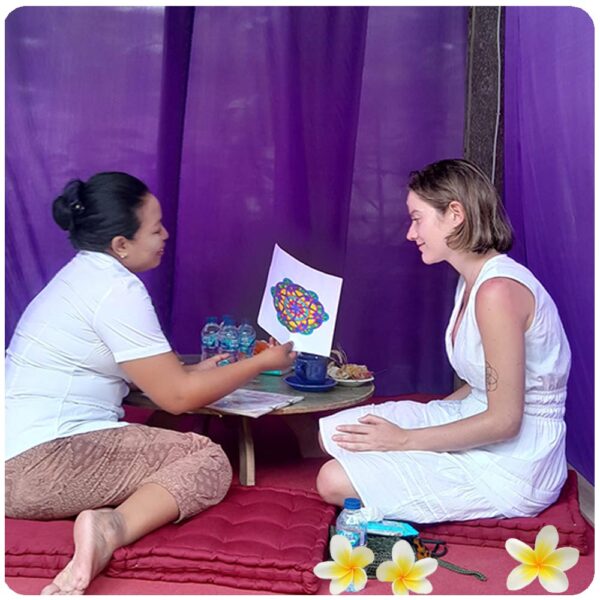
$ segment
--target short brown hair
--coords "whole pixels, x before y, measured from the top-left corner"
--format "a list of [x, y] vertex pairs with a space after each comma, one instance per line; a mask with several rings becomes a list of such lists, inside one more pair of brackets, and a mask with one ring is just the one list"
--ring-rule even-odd
[[423, 200], [442, 213], [446, 212], [450, 203], [457, 200], [462, 206], [465, 213], [465, 220], [453, 230], [446, 240], [449, 247], [456, 250], [465, 250], [483, 254], [492, 248], [500, 252], [507, 252], [512, 247], [513, 233], [511, 225], [497, 190], [484, 172], [474, 164], [464, 159], [446, 159], [431, 164], [419, 171], [410, 172], [408, 187]]

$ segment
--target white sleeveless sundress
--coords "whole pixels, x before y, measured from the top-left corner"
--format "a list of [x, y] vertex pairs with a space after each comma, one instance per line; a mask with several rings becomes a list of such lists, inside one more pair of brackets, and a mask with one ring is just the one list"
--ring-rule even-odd
[[[446, 332], [446, 347], [450, 363], [460, 378], [470, 384], [472, 391], [464, 400], [437, 400], [424, 404], [411, 401], [394, 401], [354, 408], [320, 419], [320, 431], [326, 449], [343, 467], [365, 506], [378, 508], [386, 517], [421, 523], [493, 517], [535, 516], [556, 500], [565, 481], [567, 473], [564, 418], [567, 381], [570, 369], [571, 353], [555, 304], [546, 291], [529, 270], [502, 253], [490, 259], [483, 266], [475, 282], [453, 345], [451, 336], [461, 306], [465, 285], [464, 279], [459, 278], [454, 307]], [[526, 359], [524, 416], [519, 434], [510, 440], [468, 450], [452, 452], [413, 451], [367, 452], [352, 452], [341, 449], [331, 439], [337, 425], [354, 423], [365, 414], [378, 415], [404, 428], [418, 428], [445, 424], [483, 412], [487, 406], [484, 353], [475, 315], [475, 298], [480, 285], [485, 281], [497, 277], [511, 278], [526, 286], [535, 297], [535, 315], [525, 335]]]

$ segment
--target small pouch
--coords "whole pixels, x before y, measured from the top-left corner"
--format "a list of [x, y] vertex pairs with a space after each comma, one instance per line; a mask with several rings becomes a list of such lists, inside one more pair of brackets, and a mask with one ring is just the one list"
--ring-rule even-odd
[[369, 534], [367, 537], [367, 545], [373, 552], [375, 556], [375, 560], [366, 568], [367, 578], [376, 578], [376, 569], [382, 562], [391, 560], [392, 556], [392, 548], [398, 541], [403, 540], [407, 541], [412, 548], [415, 554], [415, 559], [418, 560], [429, 557], [437, 559], [445, 555], [448, 551], [445, 541], [439, 540], [424, 539], [417, 536], [393, 536]]

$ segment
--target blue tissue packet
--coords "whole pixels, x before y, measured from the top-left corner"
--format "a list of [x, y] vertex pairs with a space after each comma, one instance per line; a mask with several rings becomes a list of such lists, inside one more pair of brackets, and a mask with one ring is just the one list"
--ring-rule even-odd
[[284, 370], [278, 370], [262, 371], [261, 374], [264, 375], [280, 376], [288, 373], [292, 371], [291, 367]]
[[389, 536], [412, 537], [418, 535], [418, 531], [409, 524], [404, 522], [385, 519], [381, 521], [369, 521], [367, 524], [367, 534], [371, 534]]

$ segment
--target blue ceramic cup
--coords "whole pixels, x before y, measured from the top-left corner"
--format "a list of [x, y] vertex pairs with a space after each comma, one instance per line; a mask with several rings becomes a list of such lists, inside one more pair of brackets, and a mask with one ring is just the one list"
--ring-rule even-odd
[[328, 359], [325, 357], [307, 353], [299, 353], [295, 362], [295, 375], [301, 382], [309, 384], [321, 384], [325, 383], [327, 376], [327, 369]]

